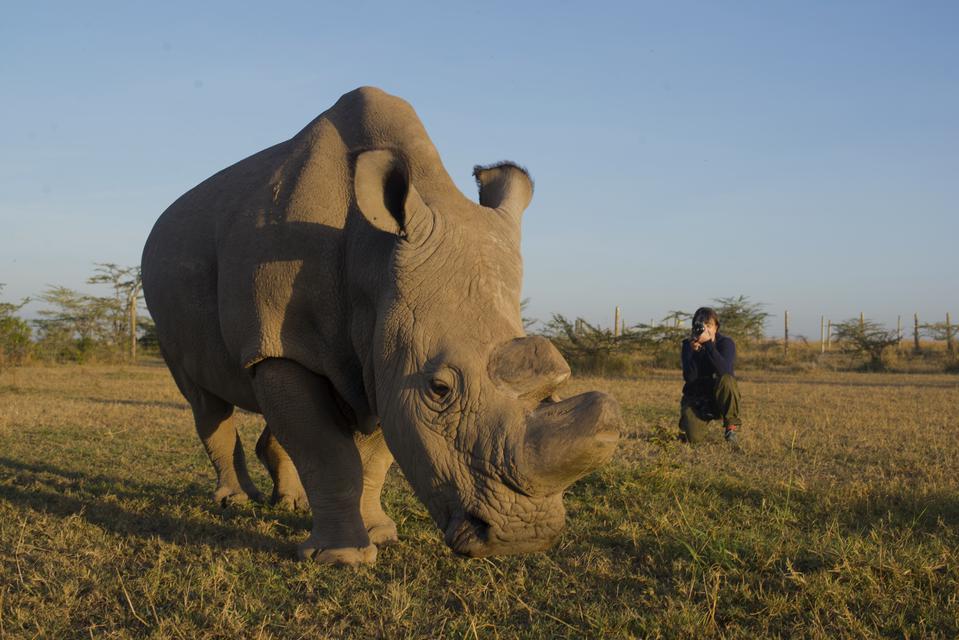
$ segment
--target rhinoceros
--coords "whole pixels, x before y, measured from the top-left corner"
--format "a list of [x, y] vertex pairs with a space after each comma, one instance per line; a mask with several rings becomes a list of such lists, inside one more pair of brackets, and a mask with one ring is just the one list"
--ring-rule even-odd
[[143, 288], [166, 364], [193, 412], [196, 429], [217, 473], [216, 501], [263, 499], [249, 476], [232, 415], [235, 407], [262, 414], [267, 425], [255, 448], [274, 479], [273, 500], [295, 506], [306, 500], [312, 512], [312, 532], [298, 548], [300, 558], [343, 564], [373, 563], [379, 545], [396, 540], [396, 526], [380, 505], [381, 486], [394, 459], [455, 553], [473, 557], [547, 549], [564, 527], [563, 489], [611, 458], [622, 422], [618, 405], [609, 395], [591, 392], [560, 400], [555, 392], [571, 375], [566, 361], [546, 338], [526, 335], [520, 313], [521, 278], [520, 222], [534, 189], [525, 169], [508, 161], [474, 168], [479, 204], [457, 190], [416, 113], [405, 100], [365, 86], [346, 94], [295, 136], [224, 169], [181, 196], [157, 219], [142, 256]]

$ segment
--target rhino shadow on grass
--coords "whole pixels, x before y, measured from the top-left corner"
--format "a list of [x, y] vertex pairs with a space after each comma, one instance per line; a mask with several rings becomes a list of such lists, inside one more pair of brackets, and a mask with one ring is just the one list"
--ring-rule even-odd
[[[243, 527], [165, 513], [169, 509], [182, 508], [185, 496], [197, 497], [206, 493], [204, 487], [198, 483], [190, 483], [181, 490], [173, 493], [165, 486], [98, 474], [90, 474], [61, 468], [45, 463], [31, 463], [0, 457], [0, 498], [18, 507], [65, 518], [76, 516], [93, 525], [121, 536], [147, 539], [155, 537], [170, 543], [183, 544], [203, 544], [223, 549], [245, 548], [272, 553], [289, 553], [294, 545]], [[136, 501], [145, 499], [147, 506], [141, 511], [133, 511], [117, 503], [115, 499]], [[222, 519], [223, 513], [213, 512], [211, 518]]]
[[143, 400], [108, 398], [103, 398], [84, 396], [62, 396], [55, 396], [61, 399], [67, 399], [106, 405], [113, 405], [134, 406], [163, 409], [188, 410], [190, 406], [183, 402], [156, 400]]
[[104, 397], [70, 394], [64, 394], [55, 389], [27, 388], [20, 386], [9, 385], [5, 387], [0, 387], [0, 391], [20, 396], [29, 396], [53, 398], [57, 401], [69, 401], [88, 402], [97, 404], [135, 406], [164, 409], [189, 410], [189, 403], [164, 400], [142, 400], [126, 398]]

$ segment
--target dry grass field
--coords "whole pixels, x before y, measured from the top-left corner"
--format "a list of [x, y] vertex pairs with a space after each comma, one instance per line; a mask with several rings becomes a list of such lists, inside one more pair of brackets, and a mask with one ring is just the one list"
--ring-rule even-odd
[[[212, 504], [213, 472], [192, 429], [190, 413], [161, 363], [134, 366], [71, 366], [23, 368], [0, 373], [0, 638], [249, 638], [780, 637], [959, 637], [959, 375], [743, 372], [744, 420], [742, 451], [733, 453], [719, 440], [693, 449], [674, 441], [680, 374], [663, 371], [631, 379], [575, 379], [566, 393], [597, 387], [613, 393], [623, 405], [627, 429], [612, 464], [574, 485], [567, 495], [570, 526], [558, 545], [545, 554], [468, 561], [453, 557], [394, 467], [385, 494], [387, 508], [400, 526], [401, 543], [381, 550], [376, 565], [351, 572], [292, 561], [292, 544], [305, 535], [308, 517], [263, 506], [222, 509]], [[260, 427], [259, 416], [244, 414], [240, 420], [248, 455]], [[266, 474], [254, 463], [260, 488], [268, 489]]]

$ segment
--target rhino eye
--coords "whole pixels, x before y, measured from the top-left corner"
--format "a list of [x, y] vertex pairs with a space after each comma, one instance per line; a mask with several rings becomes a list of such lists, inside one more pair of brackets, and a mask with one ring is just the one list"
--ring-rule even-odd
[[433, 378], [429, 384], [431, 394], [437, 399], [441, 401], [447, 399], [451, 391], [451, 387], [445, 382], [439, 379]]
[[460, 371], [450, 366], [441, 365], [425, 373], [421, 388], [423, 400], [430, 409], [436, 412], [444, 412], [451, 406], [458, 392], [462, 387], [462, 381]]

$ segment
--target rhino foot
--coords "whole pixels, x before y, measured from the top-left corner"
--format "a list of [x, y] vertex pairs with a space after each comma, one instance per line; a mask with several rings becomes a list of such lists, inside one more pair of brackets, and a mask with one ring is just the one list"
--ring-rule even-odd
[[258, 490], [246, 491], [239, 487], [223, 486], [225, 487], [218, 487], [213, 496], [214, 503], [223, 508], [243, 505], [250, 501], [259, 502], [264, 502], [264, 497]]
[[386, 522], [380, 523], [370, 526], [367, 530], [371, 543], [378, 546], [386, 546], [398, 542], [398, 534], [396, 525], [391, 519]]
[[274, 493], [271, 499], [271, 504], [280, 509], [295, 511], [308, 512], [310, 508], [305, 492], [301, 491], [297, 493]]
[[311, 560], [318, 563], [342, 566], [357, 567], [364, 564], [374, 564], [377, 554], [377, 546], [373, 544], [360, 548], [355, 547], [333, 548], [328, 549], [318, 548], [312, 538], [297, 546], [297, 555], [300, 560]]

